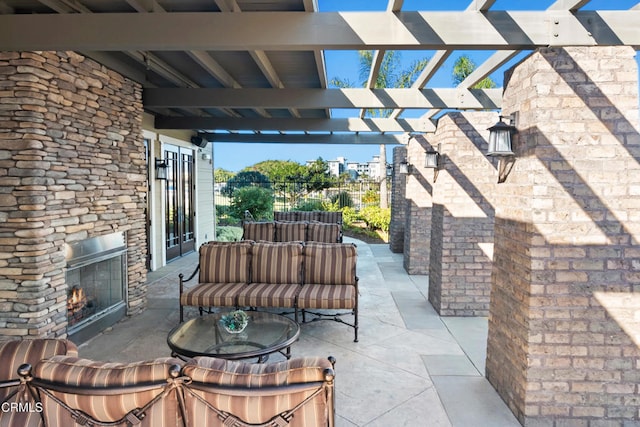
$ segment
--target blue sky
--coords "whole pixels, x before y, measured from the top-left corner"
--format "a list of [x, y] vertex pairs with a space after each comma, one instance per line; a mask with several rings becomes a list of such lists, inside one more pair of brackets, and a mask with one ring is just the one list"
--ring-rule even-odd
[[[379, 145], [347, 145], [327, 144], [323, 145], [239, 143], [214, 143], [214, 166], [237, 172], [243, 168], [265, 160], [292, 160], [301, 163], [321, 157], [326, 160], [345, 157], [350, 161], [366, 162], [379, 153]], [[359, 67], [357, 51], [325, 51], [325, 58], [328, 80], [337, 77], [359, 83]], [[430, 81], [427, 87], [453, 87], [451, 72], [455, 61], [461, 55], [468, 55], [478, 66], [494, 52], [478, 51], [455, 51]], [[388, 0], [318, 0], [319, 11], [352, 11], [385, 10]], [[405, 0], [402, 11], [423, 10], [465, 10], [472, 0], [451, 0], [443, 1]], [[555, 0], [497, 0], [491, 9], [528, 10], [544, 10]], [[633, 7], [639, 0], [592, 0], [584, 9], [623, 9]], [[433, 51], [402, 51], [401, 60], [404, 68], [417, 59], [432, 57]], [[497, 83], [498, 87], [502, 87], [504, 71], [520, 61], [526, 54], [521, 54], [511, 60], [490, 77]], [[354, 117], [353, 112], [337, 110], [332, 110], [332, 117]], [[403, 117], [420, 117], [425, 111], [405, 111]], [[391, 161], [393, 146], [387, 146], [387, 161]]]

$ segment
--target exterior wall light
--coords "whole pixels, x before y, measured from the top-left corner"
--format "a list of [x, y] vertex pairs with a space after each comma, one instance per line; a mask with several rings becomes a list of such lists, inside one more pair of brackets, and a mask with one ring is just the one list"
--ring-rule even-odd
[[168, 164], [165, 160], [156, 158], [155, 161], [155, 175], [156, 179], [161, 180], [167, 180], [167, 172]]
[[407, 175], [409, 173], [409, 169], [411, 165], [406, 161], [403, 161], [399, 163], [399, 173], [403, 175]]
[[430, 149], [425, 152], [425, 168], [432, 169], [438, 169], [439, 163], [440, 154], [439, 150]]
[[[489, 137], [487, 155], [490, 156], [515, 156], [512, 147], [512, 136], [517, 131], [515, 125], [517, 116], [515, 113], [509, 116], [499, 116], [499, 121], [493, 126], [487, 129], [490, 131]], [[509, 124], [503, 122], [503, 119], [509, 119]]]

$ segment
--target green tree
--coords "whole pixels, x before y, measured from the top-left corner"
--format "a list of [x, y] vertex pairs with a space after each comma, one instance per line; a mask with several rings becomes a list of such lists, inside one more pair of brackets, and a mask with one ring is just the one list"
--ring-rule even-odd
[[226, 182], [230, 180], [235, 174], [232, 172], [222, 168], [215, 168], [214, 171], [214, 182], [218, 183], [219, 182]]
[[271, 189], [254, 186], [247, 186], [236, 188], [233, 193], [231, 204], [231, 210], [233, 215], [238, 218], [244, 218], [244, 211], [249, 211], [255, 220], [268, 220], [273, 218], [273, 193]]
[[255, 186], [270, 189], [271, 187], [271, 183], [267, 177], [261, 173], [256, 171], [241, 171], [229, 180], [226, 187], [222, 191], [224, 195], [231, 197], [236, 189], [249, 186]]
[[330, 176], [328, 163], [320, 157], [305, 167], [306, 189], [307, 192], [319, 191], [332, 186], [337, 182]]
[[290, 181], [300, 181], [306, 176], [306, 168], [302, 165], [294, 161], [289, 160], [285, 161], [281, 160], [267, 160], [255, 164], [244, 169], [246, 171], [257, 171], [268, 177], [272, 183]]
[[[463, 55], [458, 58], [454, 64], [452, 75], [453, 77], [453, 83], [457, 86], [461, 84], [476, 68], [475, 64], [468, 55]], [[482, 80], [473, 86], [474, 89], [485, 89], [497, 87], [496, 83], [489, 77], [487, 77]]]
[[[383, 57], [378, 75], [374, 84], [374, 88], [405, 88], [409, 87], [413, 84], [420, 73], [426, 66], [429, 60], [428, 58], [419, 59], [411, 63], [409, 67], [401, 70], [401, 57], [399, 51], [386, 51]], [[381, 207], [386, 208], [388, 204], [386, 168], [386, 151], [384, 145], [380, 145], [380, 150], [379, 164], [380, 172], [380, 203]], [[360, 70], [359, 75], [361, 82], [360, 86], [366, 87], [372, 66], [374, 55], [374, 51], [359, 51]], [[389, 109], [370, 109], [365, 112], [371, 117], [389, 117], [393, 110]], [[330, 82], [333, 86], [341, 88], [355, 87], [350, 81], [334, 77]]]

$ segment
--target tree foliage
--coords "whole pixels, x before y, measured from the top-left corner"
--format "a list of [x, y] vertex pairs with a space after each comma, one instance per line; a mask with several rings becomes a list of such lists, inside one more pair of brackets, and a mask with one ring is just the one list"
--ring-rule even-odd
[[[430, 60], [425, 58], [412, 62], [407, 68], [401, 69], [401, 55], [399, 51], [386, 51], [383, 57], [378, 75], [374, 84], [374, 88], [406, 88], [411, 86]], [[373, 62], [374, 52], [368, 50], [358, 51], [360, 68], [359, 73], [360, 83], [357, 85], [361, 87], [366, 87]], [[334, 87], [343, 88], [352, 88], [357, 86], [354, 83], [346, 79], [335, 77], [330, 82]], [[365, 112], [371, 117], [389, 117], [393, 110], [389, 109], [370, 109]]]
[[234, 189], [230, 207], [234, 217], [238, 218], [242, 218], [247, 209], [256, 220], [268, 220], [273, 218], [273, 193], [271, 189], [254, 186], [246, 186]]
[[218, 183], [221, 182], [226, 182], [230, 180], [236, 174], [228, 170], [221, 168], [215, 168], [214, 171], [214, 182]]
[[255, 186], [270, 189], [271, 187], [271, 183], [268, 178], [268, 177], [257, 171], [241, 171], [229, 180], [226, 186], [222, 191], [224, 195], [231, 197], [236, 189], [249, 186]]
[[[475, 64], [468, 55], [463, 55], [458, 58], [454, 64], [452, 76], [453, 78], [453, 82], [456, 86], [461, 84], [476, 68]], [[489, 77], [488, 76], [471, 87], [475, 89], [481, 89], [494, 88], [498, 85]]]

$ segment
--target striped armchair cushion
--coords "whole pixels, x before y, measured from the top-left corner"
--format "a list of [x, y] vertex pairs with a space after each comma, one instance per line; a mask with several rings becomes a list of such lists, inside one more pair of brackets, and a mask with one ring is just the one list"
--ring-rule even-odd
[[356, 272], [357, 253], [355, 245], [351, 244], [333, 243], [318, 243], [310, 242], [305, 245], [304, 254], [304, 284], [349, 285], [357, 285]]
[[[62, 391], [50, 391], [53, 395], [72, 410], [81, 411], [93, 419], [104, 422], [113, 422], [118, 421], [137, 408], [145, 408], [141, 426], [180, 426], [180, 416], [175, 391], [163, 396], [149, 406], [152, 400], [161, 394], [166, 386], [170, 367], [183, 364], [180, 360], [172, 358], [162, 358], [151, 361], [139, 362], [126, 364], [120, 363], [101, 362], [64, 356], [55, 356], [36, 365], [34, 372], [34, 377], [57, 384], [80, 388], [76, 393], [73, 389]], [[80, 426], [70, 411], [45, 393], [41, 393], [45, 425], [58, 426]], [[100, 393], [111, 387], [121, 387], [150, 384], [149, 383], [161, 384], [161, 387], [143, 391], [128, 391], [122, 388], [116, 393]]]
[[200, 247], [200, 258], [199, 283], [249, 283], [249, 271], [252, 242], [210, 242]]
[[342, 224], [342, 212], [340, 211], [320, 211], [322, 212], [318, 212], [318, 222], [329, 223]]
[[287, 284], [289, 283], [279, 284], [254, 283], [243, 287], [240, 291], [237, 297], [237, 305], [249, 307], [272, 307], [295, 308], [296, 298], [301, 288], [301, 284]]
[[[7, 341], [0, 343], [0, 382], [19, 378], [17, 371], [20, 365], [28, 363], [33, 367], [42, 360], [57, 355], [63, 355], [78, 356], [77, 346], [73, 342], [63, 339], [43, 339], [39, 339]], [[10, 427], [14, 426], [27, 427], [43, 426], [44, 421], [40, 413], [35, 410], [31, 412], [27, 411], [9, 411], [1, 410], [0, 415], [0, 427]], [[10, 403], [15, 402], [23, 405], [28, 404], [27, 408], [36, 408], [36, 403], [31, 394], [20, 391], [6, 401]], [[10, 388], [0, 388], [0, 402], [4, 402], [10, 394], [17, 390], [14, 386]]]
[[17, 371], [18, 367], [24, 363], [28, 363], [34, 366], [43, 359], [58, 355], [78, 356], [77, 346], [71, 341], [63, 339], [33, 339], [31, 340], [18, 340], [8, 341], [0, 343], [0, 377], [0, 381], [2, 381], [19, 378]]
[[304, 221], [287, 222], [277, 221], [275, 224], [275, 234], [276, 236], [275, 241], [280, 242], [305, 241], [306, 239], [307, 227], [308, 223]]
[[298, 211], [297, 214], [297, 221], [306, 221], [308, 222], [313, 221], [317, 221], [318, 219], [318, 212], [316, 211]]
[[295, 211], [289, 211], [285, 212], [281, 211], [275, 211], [274, 214], [274, 220], [277, 221], [296, 221], [297, 219], [297, 212]]
[[252, 251], [251, 282], [255, 283], [278, 284], [300, 284], [302, 280], [303, 245], [299, 242], [269, 243], [260, 242], [253, 245]]
[[275, 226], [274, 222], [245, 222], [243, 225], [243, 240], [264, 241], [274, 241], [275, 237]]
[[337, 243], [340, 241], [340, 225], [335, 223], [332, 224], [328, 223], [313, 222], [309, 224], [307, 230], [307, 241], [310, 242]]
[[247, 283], [201, 283], [193, 287], [185, 290], [180, 296], [180, 305], [185, 306], [208, 307], [225, 307], [236, 306], [238, 303], [238, 296], [243, 289], [247, 287]]
[[315, 284], [311, 285], [303, 285], [300, 290], [297, 297], [297, 307], [301, 309], [306, 309], [310, 308], [319, 309], [352, 309], [356, 307], [356, 295], [357, 289], [355, 286], [347, 285], [338, 286], [334, 285], [328, 285]]
[[[221, 388], [208, 390], [185, 386], [185, 399], [190, 422], [194, 426], [226, 426], [219, 416], [219, 412], [229, 414], [245, 423], [258, 424], [265, 423], [280, 414], [292, 409], [309, 398], [300, 408], [295, 411], [288, 426], [293, 427], [327, 426], [333, 417], [332, 397], [333, 389], [322, 389], [316, 394], [321, 384], [310, 384], [310, 387], [299, 390], [289, 389], [285, 386], [296, 384], [321, 383], [324, 379], [326, 370], [332, 367], [327, 359], [309, 357], [294, 359], [283, 362], [264, 364], [255, 364], [230, 361], [214, 358], [197, 358], [186, 364], [183, 373], [193, 379], [194, 383], [198, 383]], [[229, 418], [227, 420], [228, 425], [234, 425]], [[247, 389], [251, 390], [250, 394], [245, 393]], [[235, 392], [231, 387], [240, 390]]]

